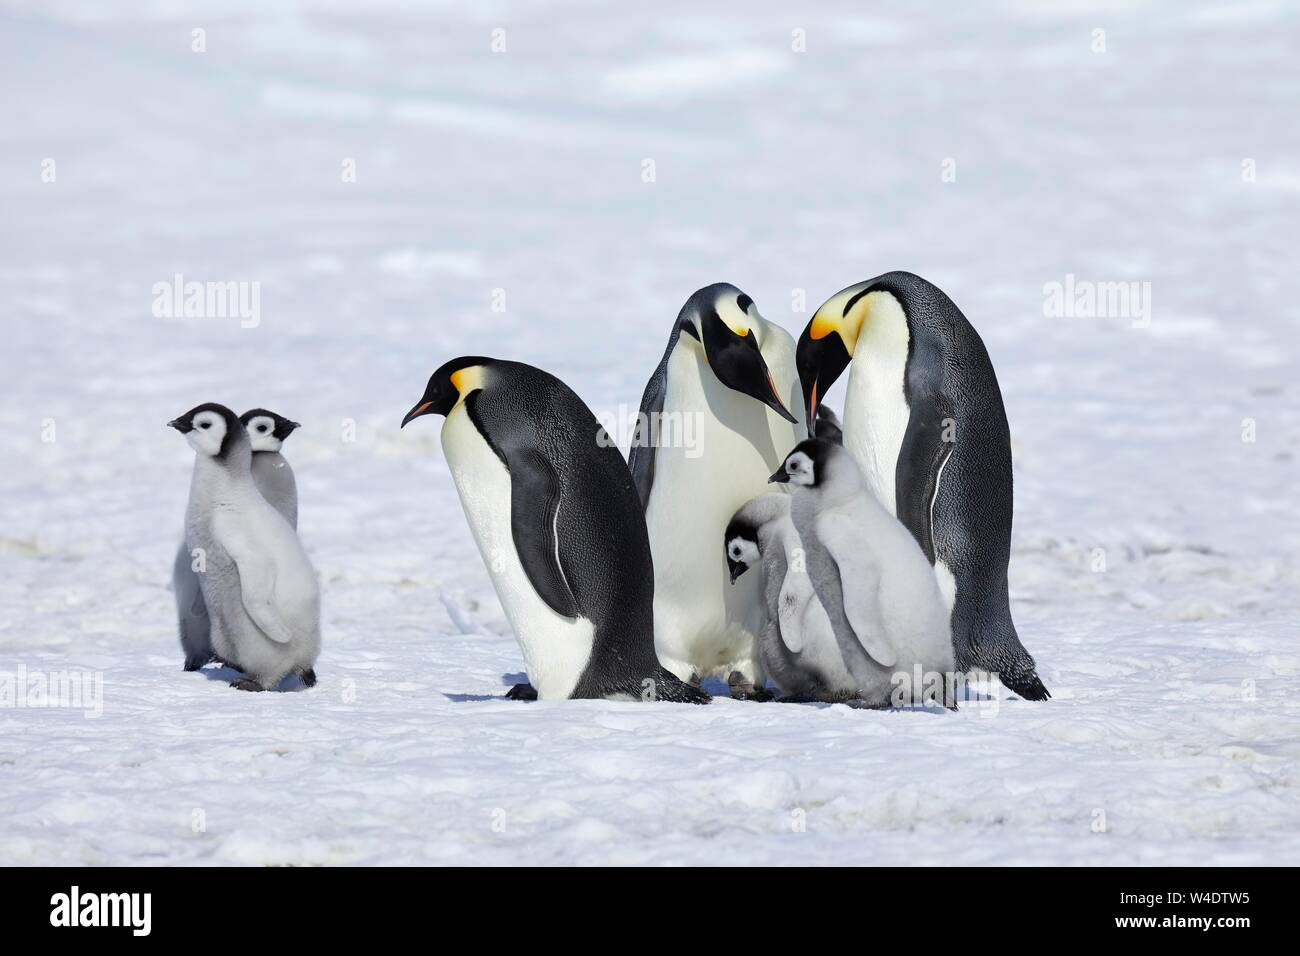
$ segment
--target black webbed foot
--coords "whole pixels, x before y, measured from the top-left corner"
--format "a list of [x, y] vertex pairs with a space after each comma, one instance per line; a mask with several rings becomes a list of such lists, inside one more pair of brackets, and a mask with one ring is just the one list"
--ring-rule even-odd
[[536, 690], [530, 683], [521, 683], [513, 686], [505, 695], [506, 699], [525, 701], [535, 701], [539, 698]]
[[230, 686], [235, 689], [244, 691], [255, 692], [260, 692], [264, 690], [263, 686], [254, 679], [243, 677], [231, 682]]
[[311, 688], [315, 686], [317, 682], [317, 677], [313, 668], [309, 668], [299, 674], [303, 683], [307, 688]]

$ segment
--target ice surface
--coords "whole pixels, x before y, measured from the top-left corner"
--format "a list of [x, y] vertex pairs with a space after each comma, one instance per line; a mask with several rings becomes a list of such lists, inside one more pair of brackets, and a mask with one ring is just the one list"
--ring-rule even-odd
[[[0, 16], [0, 302], [4, 396], [0, 412], [0, 670], [102, 674], [102, 717], [68, 709], [0, 708], [0, 863], [1300, 863], [1300, 524], [1295, 513], [1300, 428], [1295, 241], [1300, 200], [1300, 13], [1294, 5], [872, 4], [618, 5], [251, 3], [107, 4], [11, 2]], [[699, 285], [730, 280], [793, 332], [838, 288], [897, 267], [924, 274], [950, 292], [983, 335], [999, 373], [1013, 432], [1017, 499], [1011, 590], [1019, 629], [1056, 699], [939, 714], [718, 701], [708, 708], [593, 702], [522, 704], [499, 699], [523, 668], [441, 460], [436, 419], [397, 429], [434, 367], [460, 353], [488, 353], [535, 363], [561, 376], [598, 411], [634, 410], [681, 302]], [[323, 578], [325, 646], [314, 691], [253, 695], [227, 689], [222, 671], [182, 674], [168, 585], [193, 456], [164, 422], [202, 400], [269, 407], [305, 424], [285, 446], [300, 483], [302, 536]], [[1152, 321], [1044, 317], [1044, 285], [1066, 279], [1150, 282]], [[260, 321], [154, 318], [153, 285], [185, 279], [260, 283]]]

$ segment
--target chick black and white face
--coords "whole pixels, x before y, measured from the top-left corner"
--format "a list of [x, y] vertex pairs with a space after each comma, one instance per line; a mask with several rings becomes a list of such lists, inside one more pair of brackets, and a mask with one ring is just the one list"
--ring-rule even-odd
[[300, 425], [275, 413], [256, 409], [245, 413], [240, 417], [247, 430], [253, 452], [279, 452], [284, 441]]
[[726, 544], [728, 562], [731, 578], [733, 582], [748, 569], [760, 561], [761, 557], [757, 542], [753, 537], [747, 534], [737, 534], [730, 537]]
[[783, 465], [787, 478], [787, 483], [803, 486], [812, 486], [816, 484], [817, 478], [815, 464], [810, 456], [802, 451], [796, 450], [786, 460]]
[[189, 430], [184, 432], [187, 441], [196, 452], [214, 457], [220, 453], [227, 431], [227, 424], [222, 415], [212, 410], [204, 410], [196, 413], [189, 419]]

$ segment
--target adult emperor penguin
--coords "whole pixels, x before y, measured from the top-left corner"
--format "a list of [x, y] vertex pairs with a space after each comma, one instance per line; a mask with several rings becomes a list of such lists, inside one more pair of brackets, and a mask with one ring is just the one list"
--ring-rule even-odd
[[656, 573], [655, 606], [655, 645], [662, 664], [685, 681], [715, 676], [726, 678], [734, 696], [765, 698], [764, 677], [755, 641], [764, 627], [765, 609], [757, 574], [729, 586], [727, 564], [717, 549], [730, 517], [747, 501], [766, 490], [767, 477], [802, 434], [802, 425], [789, 408], [800, 406], [793, 339], [784, 329], [762, 318], [750, 297], [731, 284], [719, 283], [699, 290], [686, 301], [674, 324], [665, 353], [645, 389], [629, 462], [645, 511]]
[[318, 582], [293, 526], [259, 493], [252, 477], [252, 446], [243, 423], [227, 407], [207, 402], [167, 424], [182, 433], [197, 453], [186, 517], [185, 540], [204, 555], [204, 570], [198, 577], [210, 624], [214, 655], [246, 674], [231, 685], [242, 690], [269, 690], [290, 673], [298, 674], [309, 687], [317, 681], [313, 668], [320, 649]]
[[847, 691], [870, 706], [923, 703], [953, 704], [953, 654], [948, 611], [933, 571], [911, 534], [866, 489], [864, 478], [852, 455], [841, 445], [817, 437], [800, 442], [771, 477], [771, 481], [792, 486], [790, 517], [804, 551], [807, 577], [828, 618], [845, 667], [851, 677], [848, 687], [829, 687], [839, 697]]
[[[247, 411], [239, 417], [248, 434], [252, 449], [252, 475], [258, 490], [266, 500], [296, 528], [298, 507], [296, 485], [293, 471], [281, 453], [282, 444], [300, 424], [261, 408]], [[211, 642], [209, 620], [191, 550], [183, 539], [174, 560], [173, 587], [177, 607], [180, 639], [185, 656], [184, 670], [197, 670], [216, 658]]]
[[768, 618], [759, 640], [759, 656], [767, 674], [791, 701], [816, 700], [846, 700], [857, 696], [853, 679], [846, 666], [829, 618], [817, 596], [806, 566], [806, 552], [791, 518], [791, 494], [767, 493], [748, 502], [730, 520], [725, 535], [726, 558], [733, 583], [755, 566], [761, 578]]
[[511, 697], [647, 699], [707, 703], [708, 695], [664, 670], [655, 655], [653, 618], [655, 578], [644, 519], [631, 474], [616, 446], [581, 399], [558, 378], [526, 364], [468, 355], [448, 362], [432, 374], [422, 398], [403, 419], [402, 426], [425, 414], [443, 414], [442, 447], [473, 534], [522, 651], [530, 684], [514, 687]]
[[1034, 660], [1021, 643], [1011, 617], [1007, 579], [1012, 523], [1012, 471], [1008, 423], [995, 373], [982, 340], [956, 305], [934, 284], [907, 272], [891, 272], [842, 290], [817, 309], [798, 342], [798, 364], [807, 415], [815, 416], [820, 400], [846, 367], [852, 366], [843, 411], [843, 442], [863, 469], [868, 485], [881, 503], [910, 530], [933, 566], [951, 612], [953, 646], [959, 670], [995, 672], [1005, 686], [1025, 699], [1040, 700], [1051, 696], [1036, 673]]

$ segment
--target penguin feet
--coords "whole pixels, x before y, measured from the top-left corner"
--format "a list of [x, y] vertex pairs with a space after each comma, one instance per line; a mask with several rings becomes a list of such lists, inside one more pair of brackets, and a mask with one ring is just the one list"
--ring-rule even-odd
[[260, 692], [264, 690], [263, 686], [258, 682], [250, 678], [244, 677], [231, 682], [230, 686], [235, 689], [244, 691], [255, 692]]
[[298, 673], [303, 683], [307, 688], [311, 688], [315, 686], [317, 682], [317, 677], [312, 667]]
[[758, 702], [768, 702], [774, 700], [774, 694], [763, 687], [757, 686], [738, 671], [732, 671], [728, 678], [728, 685], [731, 698], [739, 700], [748, 700]]
[[1022, 669], [1000, 672], [998, 676], [1002, 683], [1011, 691], [1023, 699], [1031, 701], [1043, 701], [1051, 698], [1051, 694], [1044, 685], [1031, 665], [1027, 671]]
[[825, 701], [813, 695], [800, 694], [798, 695], [790, 695], [779, 697], [776, 701], [782, 703], [797, 704], [825, 703]]
[[189, 672], [196, 671], [201, 669], [214, 658], [207, 656], [196, 656], [186, 657], [184, 664], [184, 671]]
[[513, 686], [505, 695], [506, 699], [525, 701], [536, 701], [538, 698], [538, 694], [535, 688], [531, 684], [525, 683], [521, 683]]

